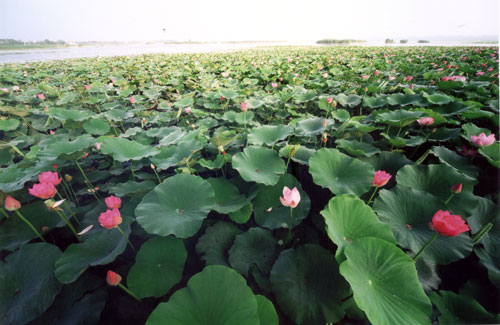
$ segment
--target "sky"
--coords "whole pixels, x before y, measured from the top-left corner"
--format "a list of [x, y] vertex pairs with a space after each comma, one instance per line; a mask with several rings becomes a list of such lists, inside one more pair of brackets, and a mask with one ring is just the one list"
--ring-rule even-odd
[[152, 41], [157, 40], [200, 41], [280, 40], [285, 41], [352, 38], [366, 40], [392, 38], [439, 37], [461, 37], [473, 39], [481, 35], [492, 35], [498, 39], [499, 0], [493, 0], [306, 0], [179, 0], [175, 1], [159, 0], [0, 0], [0, 38], [11, 38], [26, 41], [34, 41], [46, 39], [72, 41]]

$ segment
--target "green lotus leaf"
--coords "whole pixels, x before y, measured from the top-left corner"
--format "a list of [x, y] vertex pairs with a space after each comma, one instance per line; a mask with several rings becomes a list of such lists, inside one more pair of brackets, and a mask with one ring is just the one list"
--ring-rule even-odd
[[[387, 172], [392, 175], [396, 175], [399, 169], [407, 165], [412, 165], [415, 163], [408, 159], [405, 155], [398, 153], [384, 151], [374, 156], [365, 158], [363, 157], [359, 159], [369, 163], [373, 166], [375, 170], [382, 170]], [[389, 181], [390, 182], [394, 182], [394, 177]]]
[[207, 266], [199, 273], [190, 278], [186, 287], [175, 292], [168, 301], [158, 305], [149, 317], [146, 324], [151, 325], [169, 324], [174, 325], [190, 324], [245, 325], [260, 325], [257, 301], [252, 291], [247, 285], [245, 279], [235, 271], [223, 266]]
[[[378, 215], [380, 220], [390, 226], [395, 236], [397, 244], [406, 249], [410, 250], [415, 254], [432, 238], [435, 232], [429, 228], [429, 224], [437, 211], [443, 209], [443, 203], [436, 196], [419, 190], [398, 185], [392, 190], [381, 190], [378, 197], [375, 201], [373, 209]], [[454, 237], [438, 236], [423, 252], [420, 258], [428, 259], [438, 264], [448, 264], [452, 262], [463, 258], [470, 254], [473, 242], [466, 232]]]
[[157, 155], [160, 152], [149, 146], [143, 145], [135, 141], [130, 140], [122, 138], [102, 137], [98, 139], [102, 142], [101, 149], [102, 154], [111, 154], [114, 160], [122, 162], [126, 161], [135, 160], [139, 160], [143, 158]]
[[437, 269], [437, 265], [431, 261], [423, 258], [418, 258], [415, 262], [417, 272], [419, 281], [423, 288], [426, 293], [430, 292], [434, 290], [437, 290], [441, 282], [441, 279], [438, 274]]
[[314, 183], [323, 187], [329, 188], [331, 192], [337, 195], [344, 194], [354, 194], [359, 196], [365, 193], [370, 189], [373, 176], [375, 172], [374, 168], [369, 164], [340, 153], [337, 149], [319, 149], [309, 160], [310, 165], [309, 170], [313, 178]]
[[387, 105], [387, 99], [384, 97], [370, 97], [364, 96], [363, 99], [363, 106], [365, 106], [373, 109], [374, 108], [379, 108], [384, 106]]
[[75, 93], [71, 92], [66, 92], [68, 93], [64, 93], [56, 103], [58, 105], [65, 105], [70, 103], [74, 101], [77, 97], [77, 95]]
[[326, 230], [329, 237], [338, 247], [336, 251], [336, 258], [339, 263], [346, 259], [343, 253], [345, 247], [360, 238], [371, 237], [379, 238], [394, 244], [396, 242], [389, 226], [379, 221], [377, 215], [373, 212], [371, 208], [358, 198], [342, 195], [331, 199], [326, 207], [321, 211], [321, 215], [325, 218]]
[[[15, 214], [11, 212], [11, 217], [3, 221], [2, 225], [0, 228], [0, 249], [11, 250], [11, 251], [17, 249], [18, 247], [27, 243], [32, 239], [37, 237], [33, 230]], [[43, 202], [41, 200], [28, 204], [23, 204], [19, 211], [43, 236], [46, 231], [41, 230], [43, 229], [51, 230], [51, 228], [60, 227], [65, 225], [56, 213], [49, 211]]]
[[0, 119], [0, 131], [12, 131], [17, 129], [20, 123], [21, 122], [17, 119], [12, 118], [8, 119], [4, 119], [6, 120]]
[[[310, 157], [317, 151], [315, 149], [311, 149], [305, 146], [301, 145], [288, 145], [284, 147], [279, 151], [280, 156], [287, 158], [289, 158], [292, 153], [291, 160], [300, 164], [305, 165], [309, 165], [309, 161]], [[298, 149], [295, 148], [298, 146]], [[294, 153], [292, 152], [295, 151]]]
[[176, 107], [180, 107], [182, 108], [186, 107], [191, 106], [194, 104], [194, 101], [192, 97], [185, 97], [177, 101], [173, 104], [175, 108]]
[[380, 152], [380, 150], [371, 144], [364, 142], [360, 142], [356, 140], [337, 139], [336, 142], [338, 148], [342, 149], [351, 155], [356, 157], [363, 156], [370, 157]]
[[215, 200], [216, 204], [213, 209], [218, 212], [222, 214], [228, 214], [239, 210], [247, 203], [245, 197], [241, 195], [237, 187], [224, 177], [217, 178], [209, 178], [205, 180], [209, 182], [213, 189], [215, 194]]
[[472, 164], [468, 159], [459, 155], [443, 146], [434, 146], [430, 152], [434, 155], [439, 158], [440, 162], [445, 164], [453, 168], [458, 172], [466, 175], [470, 178], [475, 180], [478, 176], [478, 171], [477, 167]]
[[92, 116], [89, 112], [81, 110], [73, 109], [66, 109], [59, 107], [51, 107], [47, 113], [49, 117], [50, 116], [58, 120], [64, 121], [68, 120], [79, 121], [83, 121], [88, 119]]
[[298, 135], [310, 137], [318, 135], [325, 131], [333, 125], [333, 120], [329, 119], [326, 119], [327, 123], [326, 129], [323, 125], [324, 118], [317, 117], [313, 118], [306, 119], [301, 121], [297, 124], [296, 131]]
[[218, 154], [215, 160], [207, 160], [203, 158], [199, 159], [198, 162], [201, 166], [210, 170], [220, 169], [224, 165], [225, 159], [224, 155]]
[[252, 98], [247, 101], [250, 109], [255, 109], [260, 107], [266, 103], [261, 99], [259, 98]]
[[362, 99], [360, 96], [353, 94], [346, 95], [344, 94], [340, 94], [336, 96], [335, 97], [336, 101], [342, 106], [352, 108], [357, 106], [361, 103]]
[[98, 118], [93, 118], [83, 124], [83, 129], [84, 127], [85, 131], [91, 134], [99, 135], [103, 135], [107, 134], [110, 130], [110, 126], [109, 125], [105, 120]]
[[76, 138], [72, 141], [69, 140], [68, 136], [63, 134], [64, 135], [54, 135], [45, 139], [39, 143], [40, 150], [37, 156], [39, 159], [48, 161], [57, 159], [74, 160], [79, 158], [82, 156], [82, 152], [98, 141], [87, 134], [83, 135]]
[[[105, 265], [114, 261], [116, 257], [125, 251], [127, 243], [125, 239], [117, 229], [106, 229], [96, 225], [93, 230], [85, 235], [83, 243], [75, 244], [71, 244], [64, 252], [61, 256], [55, 263], [55, 275], [58, 281], [64, 284], [68, 284], [76, 281], [81, 274], [91, 266], [100, 265]], [[119, 226], [128, 237], [131, 231], [129, 225], [123, 223]]]
[[312, 91], [304, 91], [304, 92], [293, 95], [294, 98], [297, 102], [302, 103], [310, 101], [316, 98], [316, 93]]
[[166, 179], [145, 196], [135, 210], [137, 221], [148, 233], [163, 236], [167, 236], [172, 234], [180, 238], [187, 238], [193, 236], [199, 229], [203, 220], [207, 215], [215, 206], [215, 195], [211, 185], [200, 177], [191, 175], [179, 174]]
[[127, 283], [130, 289], [138, 298], [151, 297], [159, 297], [164, 295], [177, 283], [181, 280], [182, 274], [187, 256], [187, 252], [182, 241], [182, 240], [172, 237], [152, 237], [142, 245], [136, 256], [136, 261], [130, 270], [127, 276]]
[[474, 248], [474, 252], [480, 260], [479, 261], [488, 271], [488, 277], [491, 282], [500, 290], [500, 256], [492, 256], [486, 252], [486, 250], [477, 246]]
[[229, 213], [229, 218], [234, 222], [238, 224], [243, 224], [247, 222], [251, 217], [253, 211], [253, 207], [252, 203], [248, 203], [245, 205], [240, 209], [236, 211]]
[[130, 118], [134, 116], [134, 114], [132, 112], [120, 109], [112, 109], [103, 113], [104, 116], [108, 119], [114, 121], [122, 121], [128, 118]]
[[269, 186], [274, 185], [278, 182], [281, 175], [285, 173], [285, 164], [276, 151], [261, 147], [251, 146], [244, 149], [245, 150], [233, 156], [232, 163], [233, 168], [237, 170], [245, 181], [251, 181]]
[[432, 104], [442, 105], [451, 103], [453, 100], [453, 98], [444, 94], [439, 93], [429, 94], [428, 94], [424, 92], [423, 95], [427, 100], [428, 101]]
[[231, 89], [227, 89], [221, 88], [219, 91], [220, 95], [227, 99], [232, 99], [237, 97], [238, 95], [238, 94], [235, 90]]
[[286, 174], [281, 176], [277, 184], [273, 186], [259, 186], [259, 191], [253, 203], [255, 221], [261, 226], [266, 228], [273, 229], [286, 228], [290, 227], [290, 208], [282, 205], [280, 199], [283, 195], [283, 189], [286, 185], [289, 189], [298, 188], [301, 198], [300, 203], [293, 209], [292, 218], [292, 228], [298, 226], [307, 216], [309, 212], [311, 203], [310, 199], [306, 192], [302, 189], [300, 182], [292, 175]]
[[446, 117], [455, 115], [463, 112], [469, 110], [468, 106], [459, 101], [454, 101], [454, 102], [447, 104], [438, 106], [434, 106], [430, 108], [435, 112], [440, 114]]
[[277, 241], [270, 230], [257, 227], [253, 228], [250, 228], [247, 232], [237, 235], [229, 252], [229, 260], [231, 267], [243, 275], [247, 276], [250, 266], [255, 266], [260, 270], [262, 274], [267, 274], [270, 272], [272, 265], [278, 254], [279, 248]]
[[485, 310], [484, 307], [471, 297], [467, 295], [459, 295], [453, 292], [441, 290], [438, 292], [431, 292], [429, 296], [432, 302], [436, 306], [440, 313], [439, 319], [439, 323], [444, 325], [449, 324], [495, 324], [500, 323], [500, 315], [493, 314]]
[[322, 324], [340, 321], [344, 316], [344, 312], [341, 306], [341, 300], [349, 295], [349, 286], [339, 273], [339, 267], [331, 253], [318, 245], [306, 244], [295, 249], [288, 249], [282, 252], [272, 268], [270, 277], [273, 292], [282, 310], [297, 324]]
[[119, 197], [128, 196], [134, 197], [135, 196], [143, 196], [157, 185], [152, 181], [148, 180], [141, 182], [136, 182], [131, 180], [124, 183], [119, 183], [109, 188], [110, 192]]
[[256, 295], [255, 297], [257, 301], [259, 318], [260, 320], [260, 324], [278, 325], [279, 323], [278, 315], [274, 307], [273, 303], [264, 296], [262, 295]]
[[289, 125], [264, 125], [250, 130], [248, 136], [248, 142], [255, 145], [259, 146], [265, 144], [269, 146], [273, 145], [280, 140], [286, 139], [293, 131], [293, 127]]
[[196, 246], [196, 251], [206, 263], [208, 265], [219, 265], [230, 266], [227, 258], [228, 252], [232, 245], [236, 236], [243, 232], [238, 227], [230, 223], [219, 221], [212, 226], [207, 228], [204, 234], [200, 237]]
[[174, 145], [162, 148], [157, 155], [153, 158], [151, 158], [152, 163], [160, 170], [165, 170], [169, 168], [177, 165], [184, 161], [188, 158], [193, 155], [193, 153], [201, 149], [199, 145], [194, 143], [182, 143], [178, 145]]
[[182, 129], [175, 127], [175, 129], [170, 129], [166, 135], [164, 135], [159, 144], [161, 147], [168, 146], [174, 144], [175, 144], [181, 140], [187, 133], [182, 130]]
[[481, 243], [488, 254], [492, 256], [500, 256], [500, 210], [498, 205], [487, 199], [481, 198], [477, 203], [471, 215], [467, 220], [467, 222], [473, 234], [477, 235], [481, 229], [491, 223], [491, 228], [486, 235], [482, 237], [478, 243]]
[[451, 140], [458, 137], [460, 133], [459, 129], [448, 128], [444, 127], [441, 127], [434, 131], [427, 137], [428, 141], [435, 141], [442, 142]]
[[428, 298], [425, 294], [418, 280], [414, 261], [396, 246], [381, 239], [366, 237], [355, 241], [345, 249], [346, 260], [340, 266], [340, 273], [344, 276], [351, 286], [356, 304], [365, 312], [371, 323], [376, 324], [429, 324], [431, 320], [432, 306]]
[[486, 158], [490, 164], [498, 168], [500, 168], [500, 142], [496, 142], [491, 145], [479, 148], [478, 152]]
[[375, 117], [377, 122], [387, 124], [393, 126], [399, 127], [403, 127], [412, 123], [424, 115], [424, 113], [420, 111], [398, 110], [388, 112], [379, 114]]
[[227, 111], [229, 112], [224, 113], [223, 118], [224, 119], [231, 122], [235, 122], [241, 125], [247, 124], [251, 121], [252, 121], [255, 115], [253, 112], [249, 111], [245, 112], [247, 113], [241, 112]]
[[399, 93], [397, 94], [393, 94], [387, 97], [387, 101], [389, 105], [398, 105], [402, 106], [413, 105], [420, 105], [422, 101], [422, 96], [418, 94], [403, 94]]
[[54, 276], [54, 264], [61, 254], [61, 252], [58, 247], [47, 243], [35, 243], [24, 245], [17, 251], [9, 255], [5, 259], [5, 263], [0, 262], [0, 320], [5, 324], [27, 324], [46, 311], [53, 303], [62, 286]]
[[143, 93], [149, 100], [153, 100], [159, 97], [160, 95], [160, 88], [156, 86], [154, 86], [150, 88], [143, 91]]

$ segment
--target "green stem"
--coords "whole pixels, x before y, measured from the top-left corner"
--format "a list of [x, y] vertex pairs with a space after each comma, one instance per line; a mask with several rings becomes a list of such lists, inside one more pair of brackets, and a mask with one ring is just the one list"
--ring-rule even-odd
[[[64, 192], [64, 194], [68, 199], [72, 201], [73, 199], [73, 197], [71, 196], [69, 191], [64, 181], [62, 182], [61, 183], [62, 187]], [[63, 179], [64, 177], [65, 176], [60, 177]]]
[[160, 179], [158, 172], [157, 174], [156, 168], [153, 168], [153, 170], [156, 176], [159, 183], [159, 184], [162, 183], [161, 177]]
[[246, 111], [243, 112], [244, 118], [244, 129], [247, 130], [246, 125]]
[[379, 187], [377, 186], [376, 185], [375, 189], [372, 194], [371, 197], [370, 197], [368, 202], [367, 205], [371, 205], [369, 204], [371, 203], [373, 198], [374, 198], [375, 194], [377, 191]]
[[7, 218], [9, 218], [9, 216], [3, 208], [0, 208], [1, 213]]
[[449, 198], [445, 201], [445, 205], [447, 205], [451, 200], [454, 196], [455, 194], [453, 191]]
[[[79, 226], [80, 224], [80, 223], [76, 216], [70, 208], [66, 201], [66, 200], [63, 202], [65, 206], [77, 223]], [[56, 191], [57, 194], [60, 200], [64, 200], [64, 199], [58, 191]]]
[[285, 171], [289, 170], [288, 169], [288, 167], [291, 157], [292, 156], [289, 156], [287, 161]]
[[429, 154], [431, 149], [429, 149], [416, 161], [416, 165], [418, 165], [422, 163], [427, 157]]
[[100, 204], [100, 199], [98, 195], [95, 191], [95, 188], [87, 177], [84, 171], [76, 159], [75, 162], [77, 166], [85, 180], [87, 185], [91, 191], [91, 192], [93, 195], [99, 202]]
[[473, 240], [474, 245], [478, 243], [482, 238], [485, 235], [492, 229], [493, 225], [492, 223], [488, 223], [482, 227], [478, 233], [474, 235]]
[[123, 285], [120, 283], [119, 282], [117, 286], [119, 287], [132, 297], [136, 300], [140, 302], [141, 300], [133, 293], [127, 288]]
[[74, 200], [78, 206], [80, 206], [78, 198], [75, 191], [74, 190], [71, 184], [70, 183], [66, 183], [66, 184], [68, 188], [72, 194], [74, 198]]
[[291, 232], [293, 225], [293, 217], [292, 219], [293, 212], [293, 208], [290, 207], [290, 219], [288, 233], [287, 242], [289, 242], [291, 238]]
[[68, 226], [75, 236], [80, 243], [80, 239], [75, 229], [71, 223], [59, 210], [55, 209], [56, 212], [60, 217]]
[[416, 261], [419, 256], [420, 256], [427, 246], [429, 246], [439, 235], [440, 234], [436, 232], [433, 236], [419, 251], [413, 258], [414, 261]]
[[133, 250], [135, 253], [136, 251], [136, 250], [132, 243], [130, 242], [128, 238], [123, 231], [119, 226], [116, 226], [116, 228], [121, 234]]
[[129, 163], [132, 176], [134, 181], [136, 181], [135, 174], [134, 172], [132, 160], [130, 160], [130, 163]]
[[25, 218], [18, 210], [15, 210], [15, 212], [19, 217], [22, 220], [30, 227], [33, 231], [42, 241], [46, 242], [46, 241], [43, 237], [37, 230], [30, 221]]

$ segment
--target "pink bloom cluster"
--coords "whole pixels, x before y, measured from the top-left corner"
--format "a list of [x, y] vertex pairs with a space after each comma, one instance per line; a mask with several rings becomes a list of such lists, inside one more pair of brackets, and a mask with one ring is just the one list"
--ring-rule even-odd
[[446, 77], [442, 77], [442, 81], [446, 82], [447, 81], [460, 81], [464, 82], [466, 81], [466, 77], [462, 76], [444, 76]]
[[121, 206], [121, 199], [112, 195], [106, 198], [105, 197], [105, 202], [108, 208], [105, 212], [103, 212], [99, 215], [98, 220], [101, 226], [107, 229], [111, 229], [116, 227], [123, 222], [119, 210]]
[[47, 199], [52, 198], [56, 195], [57, 191], [55, 186], [59, 185], [62, 180], [59, 176], [57, 172], [52, 172], [48, 171], [42, 173], [38, 176], [39, 182], [33, 185], [33, 187], [28, 189], [29, 193], [34, 196], [43, 199]]

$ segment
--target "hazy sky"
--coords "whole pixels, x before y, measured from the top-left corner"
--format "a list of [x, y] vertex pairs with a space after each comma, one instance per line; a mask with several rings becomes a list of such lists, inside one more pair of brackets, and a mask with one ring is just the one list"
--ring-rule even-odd
[[92, 40], [104, 41], [161, 40], [197, 41], [244, 40], [315, 40], [323, 38], [348, 38], [369, 39], [394, 37], [498, 35], [498, 0], [329, 0], [181, 0], [176, 1], [144, 0], [0, 0], [0, 38], [10, 38], [28, 40], [56, 39], [81, 41]]

